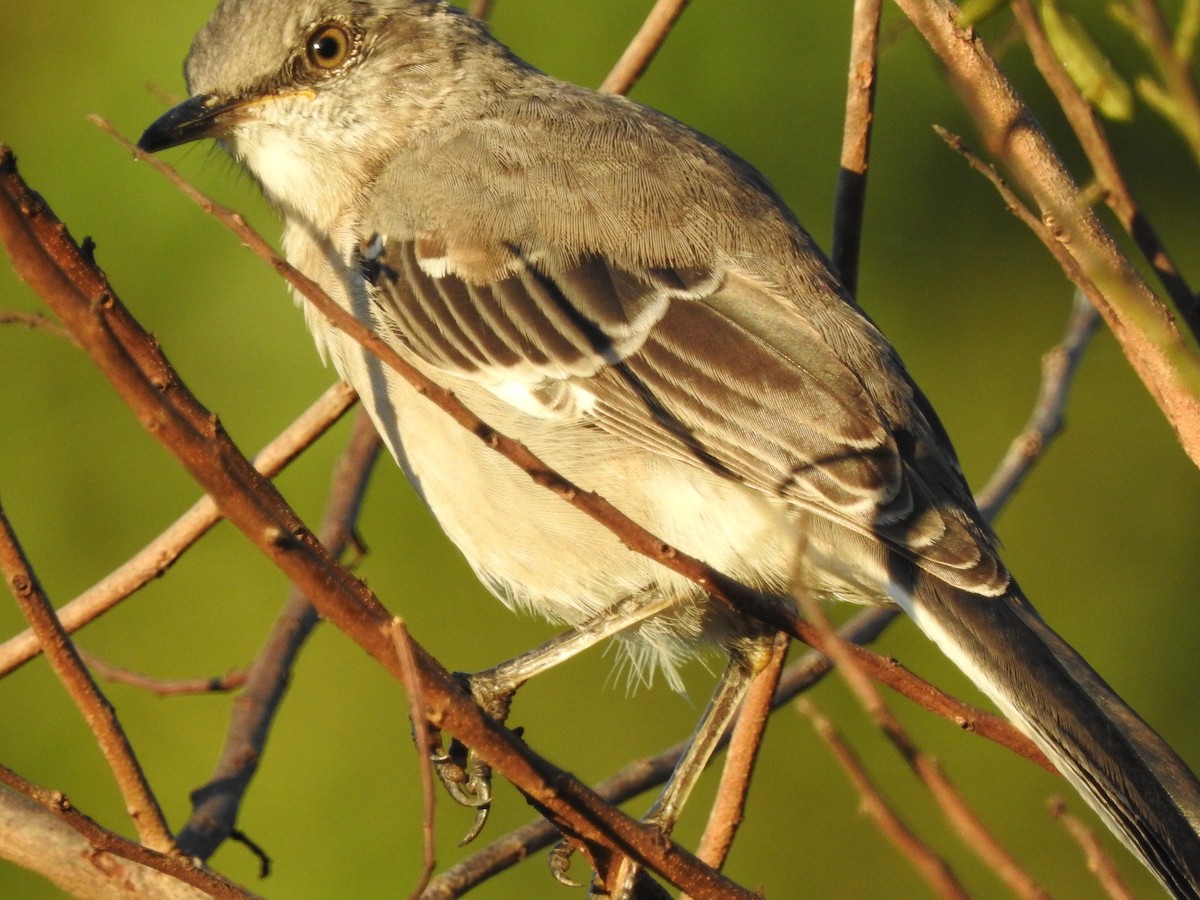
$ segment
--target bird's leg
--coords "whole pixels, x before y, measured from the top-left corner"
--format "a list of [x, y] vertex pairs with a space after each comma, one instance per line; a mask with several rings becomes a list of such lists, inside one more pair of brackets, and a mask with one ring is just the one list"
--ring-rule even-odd
[[[655, 593], [631, 596], [606, 609], [580, 625], [558, 635], [538, 647], [486, 670], [463, 677], [474, 698], [482, 709], [499, 722], [506, 721], [515, 692], [529, 680], [607, 638], [637, 625], [670, 607], [675, 601], [675, 597]], [[490, 768], [468, 748], [454, 739], [447, 750], [437, 749], [432, 756], [434, 770], [452, 798], [460, 804], [477, 810], [475, 822], [461, 843], [469, 843], [479, 834], [487, 820], [492, 793]]]
[[[775, 638], [773, 634], [758, 634], [741, 640], [730, 649], [729, 661], [719, 680], [712, 697], [674, 771], [643, 821], [656, 827], [666, 836], [670, 835], [687, 800], [735, 717], [751, 683], [770, 657]], [[638, 896], [639, 865], [627, 856], [619, 868], [614, 887], [606, 895], [614, 900], [631, 900]]]
[[750, 684], [769, 658], [774, 640], [774, 633], [756, 636], [730, 651], [730, 658], [711, 699], [685, 751], [664, 788], [643, 821], [655, 825], [666, 835], [670, 834], [689, 796], [719, 745], [727, 729], [736, 716]]
[[469, 677], [471, 693], [485, 710], [503, 722], [513, 695], [526, 682], [607, 638], [626, 630], [667, 609], [675, 603], [675, 597], [666, 595], [651, 594], [631, 596], [604, 610], [580, 625], [558, 635], [536, 648]]

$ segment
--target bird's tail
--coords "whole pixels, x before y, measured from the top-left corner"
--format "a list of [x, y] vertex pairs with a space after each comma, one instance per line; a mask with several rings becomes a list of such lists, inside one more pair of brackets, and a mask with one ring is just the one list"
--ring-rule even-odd
[[906, 605], [912, 618], [1008, 717], [1037, 744], [1105, 822], [1177, 898], [1200, 898], [1200, 784], [1185, 763], [1034, 610], [1014, 583], [1005, 597], [991, 598], [968, 593], [924, 575]]

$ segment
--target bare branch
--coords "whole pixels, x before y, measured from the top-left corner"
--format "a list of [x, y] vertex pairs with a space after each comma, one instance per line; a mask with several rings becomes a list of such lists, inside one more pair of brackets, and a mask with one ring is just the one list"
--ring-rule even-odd
[[143, 844], [154, 850], [169, 852], [174, 850], [174, 843], [162, 812], [113, 708], [90, 675], [56, 616], [25, 556], [4, 510], [0, 506], [0, 568], [24, 615], [39, 639], [53, 669], [87, 722], [114, 776]]
[[947, 144], [990, 182], [1004, 201], [1008, 209], [1028, 227], [1060, 264], [1065, 275], [1098, 310], [1107, 304], [1107, 298], [1087, 276], [1064, 245], [1062, 236], [1053, 230], [1053, 222], [1045, 222], [1030, 211], [994, 168], [969, 149], [961, 137], [935, 124], [934, 130]]
[[821, 713], [810, 700], [797, 701], [798, 710], [810, 719], [816, 731], [843, 769], [859, 795], [861, 808], [886, 838], [899, 850], [940, 897], [965, 899], [969, 896], [949, 865], [907, 827], [872, 781], [861, 762], [828, 718]]
[[472, 0], [469, 9], [469, 14], [478, 19], [486, 21], [489, 17], [495, 0]]
[[245, 683], [246, 675], [245, 671], [235, 671], [222, 676], [203, 677], [190, 679], [170, 680], [156, 678], [114, 665], [93, 654], [77, 648], [79, 655], [98, 676], [109, 682], [122, 684], [150, 692], [161, 697], [172, 696], [223, 693], [237, 689]]
[[834, 269], [851, 296], [857, 295], [858, 267], [865, 208], [867, 178], [876, 84], [879, 34], [882, 0], [855, 0], [854, 6], [848, 83], [840, 166], [835, 197], [831, 258]]
[[428, 722], [422, 713], [425, 706], [420, 693], [420, 680], [416, 676], [416, 665], [410, 645], [411, 638], [403, 621], [397, 618], [394, 622], [393, 632], [401, 665], [412, 673], [407, 683], [411, 686], [409, 694], [410, 716], [415, 735], [420, 768], [423, 804], [424, 865], [417, 884], [409, 896], [415, 900], [424, 894], [430, 882], [436, 867], [435, 829], [436, 815], [434, 776], [431, 754], [435, 747], [435, 742]]
[[1125, 883], [1114, 864], [1093, 832], [1089, 829], [1077, 818], [1069, 813], [1062, 797], [1054, 797], [1049, 801], [1050, 814], [1060, 821], [1069, 835], [1073, 838], [1084, 852], [1089, 871], [1093, 872], [1104, 891], [1114, 900], [1133, 900], [1133, 894]]
[[[199, 893], [224, 900], [256, 900], [256, 896], [217, 874], [197, 866], [184, 855], [159, 853], [107, 830], [73, 806], [62, 793], [41, 788], [0, 765], [0, 783], [10, 790], [0, 789], [0, 855], [41, 874], [76, 897], [101, 899], [127, 895], [142, 885], [142, 896], [178, 900], [192, 900]], [[186, 890], [185, 884], [198, 890]]]
[[49, 318], [39, 313], [11, 310], [9, 311], [0, 311], [0, 325], [20, 325], [33, 330], [40, 330], [78, 346], [71, 334], [60, 325]]
[[743, 817], [752, 776], [784, 665], [790, 641], [787, 635], [780, 633], [775, 637], [770, 660], [752, 681], [733, 726], [728, 745], [728, 751], [716, 799], [697, 850], [698, 858], [717, 869], [723, 867]]
[[[245, 686], [233, 708], [225, 742], [214, 772], [206, 784], [192, 792], [193, 812], [178, 838], [179, 848], [193, 858], [208, 859], [234, 831], [241, 802], [264, 756], [267, 739], [303, 644], [320, 620], [316, 611], [303, 593], [293, 588], [247, 675]], [[330, 496], [320, 529], [320, 541], [333, 558], [341, 557], [350, 542], [371, 472], [381, 448], [381, 441], [365, 413], [359, 411], [350, 440], [334, 468]]]
[[689, 0], [657, 0], [647, 18], [599, 89], [609, 93], [626, 94], [644, 73], [665, 41], [671, 29], [688, 4]]
[[[163, 575], [189, 547], [221, 520], [221, 514], [212, 498], [206, 496], [197, 502], [158, 537], [102, 580], [59, 609], [57, 615], [68, 633], [73, 633], [108, 611], [147, 584]], [[254, 466], [267, 477], [275, 476], [342, 417], [357, 402], [357, 396], [348, 385], [338, 382], [332, 386], [285, 430], [254, 457]], [[33, 631], [26, 631], [0, 643], [0, 677], [4, 677], [39, 654], [41, 650]]]
[[1005, 455], [986, 486], [977, 495], [976, 500], [981, 510], [989, 520], [994, 518], [1023, 482], [1025, 476], [1063, 427], [1066, 404], [1073, 379], [1098, 322], [1098, 315], [1092, 305], [1077, 292], [1074, 299], [1066, 330], [1061, 342], [1047, 352], [1042, 359], [1042, 379], [1031, 416], [1019, 435], [1012, 441]]

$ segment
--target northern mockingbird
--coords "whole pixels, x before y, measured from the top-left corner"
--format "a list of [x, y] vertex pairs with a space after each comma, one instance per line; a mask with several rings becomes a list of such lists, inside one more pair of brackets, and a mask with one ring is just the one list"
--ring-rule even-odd
[[[898, 605], [1049, 756], [1108, 825], [1178, 898], [1200, 892], [1200, 786], [1185, 764], [1034, 611], [997, 555], [994, 538], [975, 507], [945, 431], [889, 343], [842, 289], [821, 252], [760, 174], [718, 143], [643, 105], [554, 80], [517, 58], [478, 22], [436, 0], [223, 0], [197, 37], [185, 66], [191, 97], [150, 125], [139, 145], [150, 151], [215, 137], [251, 172], [284, 219], [283, 246], [290, 261], [488, 423], [521, 441], [574, 483], [599, 493], [662, 539], [760, 591], [787, 597], [794, 576], [819, 597]], [[486, 586], [504, 602], [583, 629], [563, 639], [564, 652], [616, 630], [638, 666], [676, 680], [675, 665], [704, 641], [730, 649], [734, 683], [754, 667], [761, 629], [717, 608], [698, 587], [623, 547], [613, 535], [490, 450], [306, 306], [317, 345], [358, 392], [400, 465]]]

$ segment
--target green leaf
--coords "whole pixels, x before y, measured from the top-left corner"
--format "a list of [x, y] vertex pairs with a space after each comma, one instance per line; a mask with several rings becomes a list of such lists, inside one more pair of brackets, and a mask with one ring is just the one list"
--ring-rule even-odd
[[1044, 0], [1042, 7], [1042, 19], [1050, 44], [1083, 96], [1103, 115], [1113, 120], [1128, 121], [1133, 115], [1133, 94], [1128, 84], [1117, 72], [1107, 57], [1090, 37], [1079, 20], [1059, 9], [1056, 0]]
[[958, 27], [966, 28], [973, 27], [993, 15], [1002, 7], [1007, 5], [1008, 0], [966, 0], [961, 4], [957, 21]]

